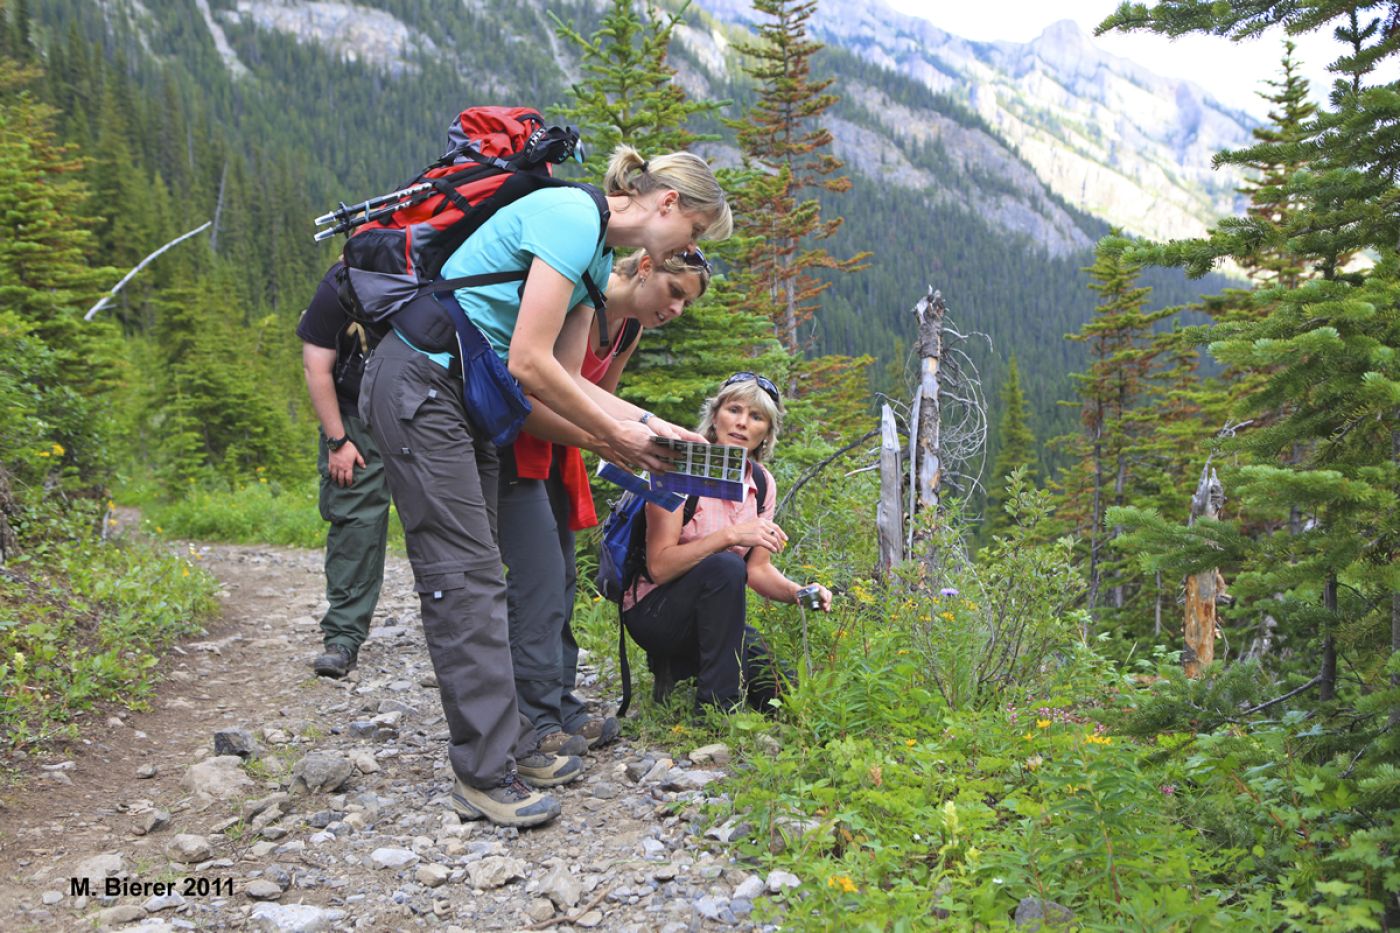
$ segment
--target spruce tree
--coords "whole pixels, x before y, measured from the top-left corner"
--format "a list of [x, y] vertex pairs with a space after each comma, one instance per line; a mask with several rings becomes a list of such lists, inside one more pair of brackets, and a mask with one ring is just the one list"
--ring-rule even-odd
[[1024, 469], [1026, 481], [1034, 486], [1038, 475], [1038, 453], [1035, 436], [1029, 424], [1029, 414], [1025, 396], [1021, 387], [1017, 360], [1014, 355], [1009, 359], [1007, 376], [1000, 395], [1001, 416], [997, 428], [998, 451], [991, 470], [984, 524], [986, 538], [1006, 530], [1009, 519], [1005, 512], [1007, 479], [1015, 469]]
[[[704, 137], [689, 130], [686, 122], [721, 105], [690, 101], [667, 62], [671, 37], [686, 7], [671, 15], [648, 6], [645, 19], [628, 0], [614, 0], [599, 29], [587, 38], [556, 20], [559, 32], [582, 50], [584, 79], [573, 86], [575, 100], [555, 110], [580, 124], [591, 147], [604, 158], [590, 160], [589, 177], [600, 179], [607, 156], [618, 142], [633, 146], [645, 156], [680, 149]], [[787, 360], [775, 350], [767, 320], [742, 308], [742, 293], [731, 264], [721, 264], [706, 296], [679, 319], [643, 337], [618, 390], [621, 395], [678, 424], [692, 424], [703, 399], [728, 375], [739, 369], [756, 369], [777, 380], [787, 376]]]
[[[1393, 765], [1400, 749], [1400, 564], [1400, 266], [1395, 155], [1391, 144], [1400, 82], [1377, 82], [1377, 66], [1395, 61], [1397, 16], [1394, 4], [1325, 2], [1225, 4], [1167, 0], [1151, 8], [1123, 5], [1101, 28], [1124, 26], [1178, 35], [1199, 30], [1241, 38], [1281, 25], [1289, 34], [1330, 28], [1350, 49], [1328, 67], [1336, 77], [1329, 105], [1301, 125], [1303, 141], [1264, 140], [1242, 153], [1222, 153], [1221, 162], [1305, 163], [1277, 187], [1291, 209], [1274, 230], [1256, 218], [1221, 224], [1201, 240], [1136, 249], [1135, 258], [1202, 272], [1220, 257], [1248, 263], [1263, 244], [1282, 243], [1310, 263], [1312, 277], [1291, 283], [1286, 275], [1250, 295], [1240, 314], [1219, 324], [1210, 350], [1222, 363], [1256, 380], [1253, 391], [1237, 400], [1237, 417], [1267, 416], [1221, 447], [1242, 465], [1222, 472], [1221, 481], [1238, 496], [1239, 513], [1272, 521], [1272, 528], [1248, 531], [1243, 522], [1204, 523], [1188, 530], [1151, 513], [1124, 509], [1114, 517], [1134, 529], [1133, 542], [1147, 562], [1190, 573], [1229, 560], [1241, 567], [1232, 588], [1244, 611], [1278, 618], [1283, 645], [1310, 675], [1292, 703], [1321, 701], [1306, 729], [1289, 735], [1290, 756], [1337, 763], [1317, 770], [1318, 792], [1350, 803], [1326, 833], [1311, 835], [1326, 877], [1309, 879], [1301, 897], [1342, 878], [1354, 892], [1352, 925], [1393, 928], [1400, 920], [1391, 872], [1379, 871], [1373, 853], [1393, 853], [1400, 842], [1392, 817], [1400, 803], [1400, 778]], [[1377, 258], [1369, 269], [1344, 263], [1361, 249]], [[1272, 708], [1268, 718], [1288, 722], [1299, 713]]]
[[596, 31], [586, 37], [551, 13], [558, 33], [578, 49], [583, 80], [572, 85], [573, 98], [553, 110], [561, 117], [579, 122], [589, 149], [599, 157], [591, 160], [585, 171], [592, 181], [600, 179], [608, 157], [618, 143], [629, 144], [646, 156], [688, 149], [694, 142], [717, 137], [695, 133], [687, 126], [693, 118], [716, 112], [728, 102], [693, 100], [674, 79], [675, 69], [668, 64], [670, 41], [689, 4], [688, 0], [674, 12], [665, 12], [649, 1], [640, 15], [632, 0], [612, 0]]
[[750, 61], [745, 71], [758, 83], [758, 98], [740, 119], [731, 121], [747, 164], [759, 170], [748, 172], [736, 197], [741, 235], [748, 238], [746, 252], [735, 260], [752, 275], [754, 287], [748, 291], [750, 309], [771, 315], [777, 336], [789, 353], [796, 355], [804, 348], [798, 327], [817, 310], [816, 299], [831, 283], [815, 274], [818, 269], [847, 273], [862, 268], [868, 254], [862, 253], [845, 260], [833, 258], [819, 242], [830, 238], [841, 225], [841, 218], [823, 219], [820, 202], [809, 194], [818, 191], [837, 193], [849, 190], [851, 181], [839, 173], [844, 164], [828, 151], [834, 137], [819, 121], [839, 98], [829, 91], [833, 79], [813, 80], [812, 58], [823, 46], [810, 38], [806, 27], [816, 8], [816, 0], [754, 0], [754, 9], [767, 18], [756, 27], [757, 41], [736, 46]]
[[1146, 311], [1150, 288], [1137, 286], [1142, 264], [1125, 256], [1132, 242], [1114, 234], [1099, 243], [1094, 264], [1087, 269], [1092, 280], [1089, 287], [1100, 295], [1094, 318], [1067, 339], [1089, 344], [1089, 371], [1073, 375], [1081, 401], [1081, 434], [1071, 443], [1071, 454], [1077, 463], [1059, 483], [1066, 495], [1062, 498], [1061, 515], [1074, 522], [1087, 540], [1088, 608], [1100, 618], [1112, 617], [1117, 630], [1140, 608], [1141, 585], [1127, 564], [1107, 548], [1119, 530], [1105, 525], [1105, 513], [1109, 507], [1125, 505], [1141, 486], [1137, 474], [1143, 441], [1154, 419], [1146, 404], [1153, 364], [1160, 351], [1151, 338], [1153, 325], [1172, 311]]

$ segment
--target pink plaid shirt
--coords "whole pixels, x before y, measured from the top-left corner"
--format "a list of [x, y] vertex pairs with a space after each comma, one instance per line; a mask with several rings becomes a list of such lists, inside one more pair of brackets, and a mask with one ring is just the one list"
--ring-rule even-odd
[[[753, 468], [764, 469], [768, 486], [762, 514], [772, 518], [777, 489], [771, 473], [761, 464], [751, 461], [745, 479], [745, 492], [743, 501], [699, 497], [693, 520], [682, 527], [678, 544], [683, 544], [706, 536], [721, 529], [755, 519], [760, 516], [757, 498], [757, 487], [752, 475]], [[640, 576], [635, 586], [624, 593], [622, 606], [625, 612], [641, 601], [658, 585]], [[743, 557], [748, 554], [749, 548], [737, 546], [728, 549]]]

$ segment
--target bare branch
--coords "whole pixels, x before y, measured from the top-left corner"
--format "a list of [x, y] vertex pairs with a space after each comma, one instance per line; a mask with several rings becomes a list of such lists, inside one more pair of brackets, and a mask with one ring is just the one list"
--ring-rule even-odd
[[146, 257], [114, 286], [111, 291], [84, 314], [84, 321], [90, 321], [101, 310], [106, 307], [120, 290], [137, 274], [146, 266], [163, 253], [172, 247], [185, 240], [198, 234], [212, 226], [212, 221], [208, 221], [196, 228], [170, 241]]

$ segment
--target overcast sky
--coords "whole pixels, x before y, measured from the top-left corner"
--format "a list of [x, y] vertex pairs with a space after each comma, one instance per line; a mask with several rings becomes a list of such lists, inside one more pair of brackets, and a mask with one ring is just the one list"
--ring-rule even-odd
[[[1223, 102], [1263, 118], [1268, 107], [1255, 93], [1267, 89], [1263, 82], [1279, 75], [1283, 36], [1281, 31], [1239, 44], [1214, 36], [1189, 36], [1173, 40], [1147, 33], [1107, 34], [1092, 41], [1111, 54], [1130, 59], [1159, 74], [1193, 80]], [[1075, 20], [1086, 34], [1119, 6], [1117, 0], [988, 0], [982, 3], [970, 3], [965, 0], [883, 0], [894, 8], [929, 20], [946, 31], [968, 39], [1030, 42], [1050, 24], [1061, 19]], [[1328, 32], [1296, 37], [1297, 53], [1316, 99], [1323, 100], [1332, 80], [1323, 69], [1343, 50]]]

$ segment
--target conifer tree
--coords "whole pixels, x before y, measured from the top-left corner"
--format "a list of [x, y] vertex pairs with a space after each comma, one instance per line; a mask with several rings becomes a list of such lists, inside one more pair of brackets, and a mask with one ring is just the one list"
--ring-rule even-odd
[[81, 314], [114, 278], [111, 269], [91, 265], [92, 234], [83, 218], [70, 208], [87, 197], [79, 175], [82, 165], [73, 148], [57, 142], [54, 109], [37, 100], [31, 88], [42, 79], [39, 70], [0, 57], [0, 307], [4, 314], [4, 368], [14, 375], [14, 404], [36, 414], [20, 436], [4, 438], [0, 448], [0, 471], [35, 480], [34, 471], [17, 470], [14, 458], [27, 458], [31, 468], [58, 469], [81, 488], [105, 485], [111, 424], [102, 395], [119, 380], [118, 335], [108, 321], [84, 322]]
[[848, 273], [863, 268], [865, 252], [844, 260], [835, 259], [818, 242], [830, 238], [841, 225], [841, 218], [823, 219], [820, 202], [806, 194], [816, 191], [837, 193], [849, 190], [851, 181], [839, 173], [844, 164], [828, 151], [834, 137], [818, 121], [839, 98], [829, 91], [833, 79], [812, 80], [812, 58], [823, 46], [809, 38], [807, 25], [817, 6], [816, 0], [754, 0], [754, 9], [768, 18], [756, 26], [757, 41], [737, 46], [751, 61], [745, 71], [758, 83], [758, 98], [741, 119], [728, 122], [734, 128], [747, 163], [760, 171], [747, 173], [736, 196], [742, 236], [748, 237], [746, 251], [736, 261], [752, 275], [754, 288], [748, 290], [750, 309], [772, 316], [775, 332], [789, 353], [796, 355], [804, 348], [798, 327], [817, 310], [816, 298], [831, 284], [814, 273], [819, 269]]
[[1151, 339], [1152, 326], [1171, 311], [1145, 311], [1151, 288], [1136, 285], [1142, 264], [1124, 256], [1131, 241], [1115, 234], [1100, 241], [1094, 264], [1087, 269], [1093, 281], [1089, 286], [1101, 296], [1093, 319], [1068, 339], [1089, 344], [1089, 371], [1073, 375], [1081, 400], [1082, 433], [1072, 447], [1077, 465], [1060, 484], [1068, 493], [1061, 514], [1075, 521], [1088, 543], [1088, 608], [1099, 611], [1101, 600], [1109, 610], [1125, 610], [1138, 591], [1124, 562], [1106, 550], [1118, 529], [1104, 526], [1106, 509], [1126, 504], [1137, 488], [1137, 468], [1142, 442], [1154, 417], [1145, 405], [1150, 375], [1159, 350]]
[[593, 181], [600, 178], [608, 157], [618, 143], [630, 144], [645, 156], [688, 149], [694, 142], [717, 137], [695, 133], [686, 126], [692, 118], [717, 111], [728, 102], [692, 100], [674, 79], [675, 71], [667, 62], [672, 34], [689, 6], [689, 0], [673, 13], [660, 10], [653, 2], [647, 2], [641, 15], [632, 0], [612, 0], [596, 31], [586, 37], [551, 13], [558, 33], [578, 48], [584, 80], [571, 86], [575, 97], [555, 110], [561, 117], [579, 122], [588, 148], [597, 155], [585, 170]]
[[[1306, 165], [1281, 182], [1279, 192], [1298, 204], [1273, 233], [1255, 219], [1221, 224], [1202, 240], [1136, 249], [1136, 258], [1200, 273], [1222, 256], [1245, 262], [1267, 243], [1283, 243], [1312, 262], [1314, 277], [1291, 286], [1285, 275], [1250, 296], [1243, 313], [1219, 326], [1210, 352], [1227, 365], [1257, 379], [1257, 389], [1238, 400], [1237, 415], [1270, 417], [1222, 446], [1245, 464], [1220, 478], [1237, 491], [1241, 513], [1272, 519], [1276, 530], [1245, 534], [1240, 522], [1203, 523], [1188, 531], [1154, 514], [1125, 509], [1115, 518], [1134, 528], [1134, 543], [1147, 560], [1183, 573], [1202, 570], [1225, 558], [1242, 567], [1232, 589], [1245, 610], [1277, 617], [1285, 644], [1310, 666], [1322, 710], [1304, 735], [1310, 748], [1343, 764], [1327, 774], [1326, 792], [1354, 801], [1345, 832], [1334, 840], [1314, 836], [1325, 865], [1354, 884], [1354, 924], [1393, 927], [1400, 919], [1390, 882], [1369, 853], [1392, 852], [1399, 843], [1392, 817], [1400, 801], [1400, 785], [1393, 763], [1400, 749], [1400, 572], [1400, 256], [1395, 252], [1400, 221], [1389, 207], [1400, 201], [1392, 136], [1400, 82], [1377, 82], [1378, 67], [1396, 60], [1397, 12], [1392, 3], [1286, 3], [1215, 4], [1168, 0], [1150, 8], [1125, 4], [1101, 26], [1143, 28], [1175, 35], [1201, 30], [1239, 38], [1279, 26], [1290, 33], [1330, 29], [1351, 48], [1329, 67], [1336, 77], [1329, 105], [1302, 126], [1307, 142], [1261, 141], [1244, 153], [1223, 153], [1221, 161], [1281, 164], [1302, 156]], [[1378, 258], [1371, 268], [1343, 268], [1345, 258], [1364, 248]], [[1283, 521], [1293, 508], [1302, 514], [1296, 530]]]
[[1005, 512], [1007, 479], [1016, 469], [1023, 469], [1027, 483], [1035, 484], [1038, 472], [1038, 453], [1034, 434], [1029, 424], [1029, 415], [1026, 399], [1021, 387], [1017, 361], [1014, 355], [1009, 360], [1006, 380], [1002, 388], [1000, 400], [1001, 415], [997, 432], [998, 451], [991, 472], [984, 523], [987, 538], [1004, 530], [1007, 526], [1008, 518]]
[[[589, 173], [597, 181], [614, 144], [627, 143], [646, 155], [679, 149], [704, 138], [687, 129], [686, 122], [721, 105], [691, 101], [673, 79], [674, 71], [667, 63], [670, 39], [686, 7], [671, 15], [648, 6], [645, 21], [629, 0], [614, 0], [599, 30], [587, 38], [559, 22], [559, 32], [582, 49], [585, 79], [574, 86], [575, 100], [556, 110], [582, 125], [588, 144], [603, 157], [590, 160]], [[738, 369], [757, 369], [777, 381], [787, 375], [787, 359], [775, 352], [767, 320], [741, 308], [742, 289], [733, 271], [720, 269], [705, 297], [676, 321], [646, 335], [632, 359], [619, 390], [620, 394], [679, 424], [693, 424], [701, 402], [727, 376]]]

